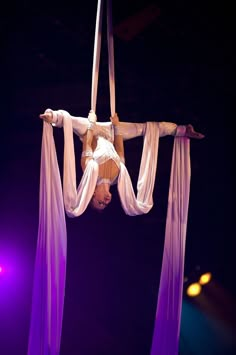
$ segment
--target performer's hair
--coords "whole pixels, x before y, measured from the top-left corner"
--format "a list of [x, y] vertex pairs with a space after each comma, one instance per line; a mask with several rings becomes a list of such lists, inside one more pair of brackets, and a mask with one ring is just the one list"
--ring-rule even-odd
[[89, 203], [89, 206], [90, 208], [98, 213], [103, 213], [105, 209], [100, 209], [96, 208], [94, 204], [93, 205], [93, 200], [94, 196], [93, 196]]

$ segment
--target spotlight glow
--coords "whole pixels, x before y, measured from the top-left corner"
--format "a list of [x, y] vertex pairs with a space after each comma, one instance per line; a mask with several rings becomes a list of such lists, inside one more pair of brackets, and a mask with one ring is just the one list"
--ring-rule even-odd
[[212, 274], [209, 272], [207, 273], [206, 273], [202, 275], [201, 276], [199, 280], [199, 283], [202, 285], [204, 285], [210, 282], [212, 278]]
[[4, 272], [3, 271], [3, 268], [0, 264], [0, 273]]
[[192, 283], [194, 284], [189, 284], [191, 285], [187, 288], [187, 292], [186, 290], [188, 296], [190, 297], [194, 297], [198, 296], [201, 292], [202, 287], [201, 286], [199, 283]]

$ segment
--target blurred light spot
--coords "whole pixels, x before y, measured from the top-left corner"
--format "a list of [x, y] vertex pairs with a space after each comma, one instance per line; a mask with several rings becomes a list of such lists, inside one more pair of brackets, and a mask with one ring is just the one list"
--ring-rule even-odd
[[204, 285], [210, 282], [212, 278], [212, 274], [209, 272], [207, 273], [206, 273], [202, 275], [201, 276], [199, 280], [199, 283], [202, 285]]
[[191, 297], [195, 297], [201, 293], [201, 289], [202, 289], [201, 285], [198, 283], [192, 283], [194, 284], [189, 284], [191, 285], [187, 288], [187, 292], [186, 290], [188, 296]]

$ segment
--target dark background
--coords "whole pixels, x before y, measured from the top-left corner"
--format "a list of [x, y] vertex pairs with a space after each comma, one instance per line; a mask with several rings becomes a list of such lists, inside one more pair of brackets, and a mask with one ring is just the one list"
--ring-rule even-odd
[[[169, 121], [184, 124], [190, 123], [207, 137], [202, 141], [191, 140], [192, 175], [186, 250], [185, 276], [190, 279], [196, 277], [197, 271], [212, 271], [213, 282], [205, 287], [205, 298], [212, 307], [200, 312], [197, 304], [184, 297], [180, 344], [180, 354], [233, 354], [232, 336], [234, 315], [233, 262], [233, 185], [232, 150], [233, 130], [228, 101], [232, 94], [230, 79], [231, 33], [226, 31], [223, 9], [207, 2], [195, 1], [146, 1], [122, 0], [113, 2], [113, 13], [116, 81], [116, 106], [121, 120], [134, 122]], [[39, 177], [42, 123], [37, 116], [47, 108], [68, 110], [72, 115], [87, 116], [90, 106], [91, 75], [96, 11], [96, 0], [73, 4], [69, 1], [62, 4], [42, 1], [9, 3], [0, 15], [1, 43], [1, 105], [0, 264], [4, 269], [0, 276], [0, 355], [23, 355], [27, 352], [33, 272], [37, 238]], [[154, 193], [154, 208], [145, 216], [129, 217], [124, 214], [115, 189], [112, 204], [102, 215], [88, 209], [79, 219], [67, 219], [68, 245], [67, 280], [61, 350], [61, 355], [148, 355], [150, 350], [158, 290], [163, 243], [173, 136], [160, 139], [157, 177]], [[106, 38], [104, 33], [102, 47], [97, 108], [98, 119], [105, 122], [110, 118]], [[143, 139], [138, 138], [125, 144], [127, 166], [134, 183], [137, 178]], [[62, 130], [54, 129], [60, 167], [62, 163], [63, 135]], [[79, 159], [81, 147], [77, 139], [76, 150]], [[78, 165], [78, 182], [81, 173]]]

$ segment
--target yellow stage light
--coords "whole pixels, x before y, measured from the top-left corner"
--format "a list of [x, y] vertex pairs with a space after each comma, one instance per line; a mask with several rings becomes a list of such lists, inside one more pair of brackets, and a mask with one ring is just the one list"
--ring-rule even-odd
[[204, 285], [208, 283], [209, 283], [212, 278], [212, 274], [209, 272], [206, 273], [201, 275], [200, 280], [199, 278], [199, 283], [202, 285]]
[[202, 287], [201, 286], [199, 283], [193, 283], [189, 285], [186, 292], [188, 293], [186, 294], [190, 297], [194, 297], [198, 296], [201, 292]]

